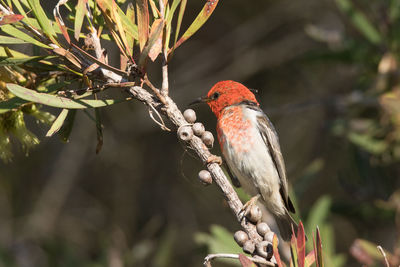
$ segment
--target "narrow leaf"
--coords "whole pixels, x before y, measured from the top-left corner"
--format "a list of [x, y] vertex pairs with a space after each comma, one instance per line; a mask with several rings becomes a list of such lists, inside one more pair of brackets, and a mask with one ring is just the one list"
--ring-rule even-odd
[[155, 0], [149, 0], [149, 2], [152, 12], [153, 17], [156, 19], [160, 17], [161, 15], [160, 11], [158, 9], [154, 1]]
[[16, 38], [7, 36], [0, 36], [0, 44], [18, 44], [27, 43], [26, 41]]
[[298, 226], [297, 239], [297, 247], [298, 259], [299, 267], [304, 267], [305, 262], [305, 237], [304, 228], [302, 223], [301, 220]]
[[167, 25], [171, 25], [171, 22], [173, 18], [175, 11], [181, 1], [182, 0], [173, 0], [171, 7], [171, 9], [169, 11], [166, 22]]
[[143, 51], [145, 45], [149, 37], [149, 18], [148, 1], [146, 0], [137, 0], [136, 5], [137, 9], [137, 13], [138, 33], [138, 37], [139, 41], [140, 51]]
[[3, 101], [0, 102], [0, 114], [2, 114], [11, 110], [14, 110], [20, 107], [24, 104], [28, 102], [18, 97], [14, 97], [7, 100]]
[[25, 33], [10, 25], [3, 25], [1, 28], [2, 31], [12, 36], [30, 43], [41, 47], [48, 48], [52, 48], [38, 41], [29, 35]]
[[305, 266], [308, 267], [312, 265], [315, 261], [315, 254], [314, 250], [312, 251], [308, 254], [307, 255], [305, 258]]
[[351, 0], [336, 0], [337, 5], [343, 12], [349, 16], [349, 18], [353, 24], [364, 36], [368, 41], [374, 44], [378, 44], [382, 42], [382, 37], [379, 32], [374, 26], [361, 11], [355, 8]]
[[321, 267], [325, 266], [324, 265], [323, 260], [322, 249], [322, 245], [320, 233], [319, 229], [317, 226], [316, 233], [316, 240], [317, 258], [318, 266]]
[[75, 118], [76, 112], [78, 110], [69, 110], [69, 111], [65, 120], [64, 119], [64, 123], [58, 133], [59, 133], [60, 138], [63, 142], [67, 142], [71, 133]]
[[121, 99], [117, 100], [113, 99], [101, 100], [88, 100], [84, 99], [76, 100], [57, 96], [44, 93], [39, 93], [33, 90], [28, 89], [15, 84], [7, 84], [7, 88], [15, 95], [25, 100], [46, 105], [60, 108], [75, 109], [80, 109], [101, 107], [108, 106], [118, 103], [123, 102], [128, 100], [126, 99]]
[[67, 117], [69, 110], [67, 109], [63, 109], [60, 113], [57, 118], [53, 123], [49, 130], [46, 134], [46, 137], [50, 137], [59, 131], [64, 123], [64, 122]]
[[243, 267], [257, 267], [256, 264], [249, 259], [243, 254], [239, 254], [239, 260], [242, 266]]
[[175, 47], [179, 34], [183, 17], [185, 10], [187, 2], [187, 0], [182, 0], [181, 2], [180, 9], [178, 15], [177, 24], [175, 32], [174, 47], [175, 49]]
[[162, 19], [156, 19], [152, 25], [151, 34], [147, 44], [141, 53], [138, 65], [142, 67], [148, 55], [153, 61], [154, 61], [158, 55], [161, 51], [162, 41], [162, 30], [164, 25]]
[[76, 6], [76, 11], [74, 25], [74, 36], [77, 41], [79, 41], [79, 37], [81, 32], [81, 27], [82, 29], [83, 22], [85, 15], [87, 12], [87, 0], [78, 0], [78, 2]]
[[[5, 57], [0, 56], [0, 66], [13, 66], [20, 65], [28, 63], [36, 62], [41, 60], [47, 58], [46, 56], [37, 56], [21, 58]], [[50, 57], [53, 58], [55, 57]]]
[[280, 256], [278, 248], [278, 239], [276, 235], [274, 235], [273, 238], [273, 254], [276, 260], [278, 267], [284, 267], [284, 265], [280, 258]]
[[296, 247], [297, 242], [296, 238], [294, 233], [293, 233], [290, 244], [291, 260], [291, 266], [298, 267], [298, 260], [297, 245]]
[[95, 108], [95, 113], [96, 127], [97, 141], [96, 150], [96, 154], [99, 154], [103, 145], [103, 138], [102, 127], [101, 116], [99, 108]]
[[[132, 3], [129, 3], [127, 7], [126, 16], [134, 25], [135, 23], [135, 11], [134, 7]], [[127, 38], [128, 46], [132, 48], [134, 47], [134, 39], [132, 35], [127, 34]], [[127, 29], [126, 26], [125, 29]], [[129, 32], [129, 29], [128, 30]]]
[[129, 45], [125, 34], [125, 30], [121, 21], [121, 19], [118, 13], [118, 7], [114, 0], [113, 2], [112, 0], [112, 7], [111, 12], [112, 16], [111, 16], [116, 25], [123, 44], [124, 44], [125, 48], [125, 51], [123, 52], [127, 52], [127, 55], [131, 57], [132, 55], [132, 47], [129, 47]]
[[14, 14], [10, 15], [5, 15], [1, 17], [0, 18], [0, 26], [2, 25], [14, 23], [19, 21], [23, 19], [24, 17], [23, 15], [17, 14]]
[[176, 48], [179, 46], [188, 39], [196, 32], [201, 28], [203, 24], [207, 21], [215, 9], [219, 1], [220, 0], [207, 0], [203, 8], [200, 12], [196, 18], [183, 35], [176, 44], [175, 47]]
[[52, 26], [52, 23], [48, 18], [40, 4], [40, 0], [27, 0], [34, 14], [40, 25], [42, 30], [53, 42], [57, 44], [57, 42], [55, 38], [56, 34]]

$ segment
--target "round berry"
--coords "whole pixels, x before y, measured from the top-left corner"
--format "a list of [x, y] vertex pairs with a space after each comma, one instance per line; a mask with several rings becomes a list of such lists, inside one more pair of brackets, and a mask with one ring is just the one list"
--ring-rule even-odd
[[249, 239], [247, 233], [241, 230], [240, 230], [236, 232], [235, 231], [234, 238], [234, 239], [238, 245], [242, 247], [247, 240]]
[[197, 136], [202, 136], [205, 131], [205, 128], [203, 124], [199, 122], [195, 122], [197, 123], [194, 123], [192, 127], [193, 129], [194, 134]]
[[213, 134], [211, 132], [207, 131], [206, 131], [202, 134], [201, 138], [204, 143], [209, 147], [213, 147], [214, 139]]
[[196, 114], [194, 110], [192, 109], [186, 109], [183, 114], [183, 115], [185, 119], [188, 123], [194, 123], [196, 120]]
[[210, 172], [206, 170], [201, 170], [198, 175], [199, 180], [200, 180], [203, 185], [208, 185], [212, 184], [212, 178]]
[[179, 139], [181, 139], [183, 141], [190, 141], [193, 136], [193, 131], [191, 127], [189, 126], [180, 126], [177, 132]]

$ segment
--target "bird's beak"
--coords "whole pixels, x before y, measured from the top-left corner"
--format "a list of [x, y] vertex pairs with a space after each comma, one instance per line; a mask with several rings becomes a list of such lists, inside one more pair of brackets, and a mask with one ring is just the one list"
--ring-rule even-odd
[[206, 103], [210, 101], [211, 99], [206, 96], [202, 96], [204, 97], [200, 97], [198, 98], [194, 101], [189, 104], [189, 106], [196, 104], [202, 103]]

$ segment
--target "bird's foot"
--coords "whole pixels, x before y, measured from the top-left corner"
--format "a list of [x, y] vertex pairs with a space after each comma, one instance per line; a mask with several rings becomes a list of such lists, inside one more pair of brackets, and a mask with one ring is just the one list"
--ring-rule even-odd
[[222, 158], [218, 156], [214, 155], [210, 155], [212, 156], [209, 156], [206, 162], [207, 162], [207, 164], [213, 163], [217, 163], [219, 165], [223, 164], [222, 163]]
[[255, 206], [258, 200], [261, 196], [262, 195], [258, 194], [257, 195], [253, 197], [248, 201], [244, 204], [240, 212], [239, 211], [239, 215], [241, 222], [249, 213], [253, 206]]

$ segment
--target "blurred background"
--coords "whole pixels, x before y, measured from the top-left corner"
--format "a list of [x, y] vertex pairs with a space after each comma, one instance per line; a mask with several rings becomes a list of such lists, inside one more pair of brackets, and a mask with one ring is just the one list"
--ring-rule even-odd
[[[381, 257], [375, 246], [380, 245], [388, 252], [392, 266], [398, 266], [400, 257], [399, 221], [400, 199], [400, 90], [398, 77], [400, 3], [395, 0], [279, 0], [262, 0], [244, 1], [230, 0], [220, 2], [214, 13], [203, 28], [177, 50], [170, 65], [170, 93], [181, 109], [185, 109], [190, 102], [207, 92], [215, 82], [231, 78], [259, 91], [256, 97], [277, 128], [291, 186], [291, 192], [309, 237], [318, 225], [321, 231], [326, 266], [381, 266]], [[240, 251], [230, 234], [240, 228], [215, 185], [204, 187], [198, 181], [197, 174], [204, 166], [180, 145], [175, 133], [162, 131], [149, 117], [147, 108], [135, 100], [101, 110], [104, 127], [104, 144], [101, 152], [96, 156], [96, 125], [79, 110], [68, 144], [61, 142], [57, 137], [45, 138], [48, 127], [35, 122], [34, 118], [24, 117], [28, 127], [42, 142], [29, 151], [28, 156], [15, 140], [12, 162], [0, 162], [0, 266], [201, 266], [206, 253]], [[194, 106], [198, 119], [214, 134], [216, 121], [207, 106]], [[187, 27], [203, 6], [199, 1], [189, 1], [182, 29]], [[160, 86], [159, 61], [148, 71], [151, 79]], [[57, 1], [41, 1], [50, 12]], [[234, 262], [217, 261], [214, 266], [234, 266]], [[216, 143], [211, 152], [221, 154]], [[113, 63], [113, 50], [110, 45], [109, 54]], [[45, 108], [56, 115], [59, 111]]]

